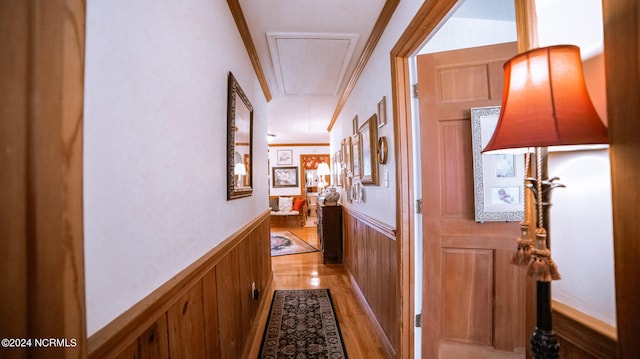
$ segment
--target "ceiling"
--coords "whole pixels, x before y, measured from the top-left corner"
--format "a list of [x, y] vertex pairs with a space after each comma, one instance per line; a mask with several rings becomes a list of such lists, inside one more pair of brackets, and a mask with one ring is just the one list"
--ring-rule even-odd
[[[295, 144], [306, 143], [327, 144], [329, 140], [328, 128], [343, 97], [349, 81], [359, 63], [366, 60], [378, 40], [371, 35], [380, 16], [381, 21], [388, 20], [397, 5], [398, 0], [237, 0], [228, 0], [231, 9], [241, 10], [248, 33], [255, 49], [258, 65], [262, 72], [262, 87], [271, 98], [267, 105], [268, 133], [276, 135], [274, 144]], [[513, 19], [515, 15], [499, 11], [486, 11], [492, 9], [500, 9], [500, 4], [490, 7], [486, 0], [467, 0], [461, 7], [461, 17], [490, 17], [496, 19], [507, 17]], [[492, 0], [488, 3], [511, 3], [507, 8], [513, 9], [513, 0]]]

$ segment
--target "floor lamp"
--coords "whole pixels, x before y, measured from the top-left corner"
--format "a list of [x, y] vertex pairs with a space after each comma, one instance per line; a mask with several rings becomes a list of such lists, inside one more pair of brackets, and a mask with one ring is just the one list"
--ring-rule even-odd
[[[494, 134], [483, 151], [493, 153], [516, 149], [526, 153], [525, 158], [526, 172], [530, 163], [535, 176], [525, 178], [525, 187], [533, 192], [535, 199], [535, 218], [526, 218], [521, 224], [522, 233], [512, 263], [526, 266], [528, 275], [536, 281], [536, 327], [530, 339], [534, 358], [558, 358], [559, 346], [552, 328], [551, 313], [551, 281], [561, 279], [550, 252], [549, 213], [551, 193], [553, 189], [562, 185], [554, 182], [559, 178], [549, 178], [547, 171], [547, 150], [556, 146], [608, 144], [607, 130], [598, 116], [590, 99], [584, 82], [579, 47], [571, 45], [559, 45], [536, 49], [519, 54], [504, 64], [505, 79], [501, 111]], [[534, 161], [528, 152], [530, 148], [535, 148]], [[535, 232], [530, 234], [529, 227], [535, 223]]]

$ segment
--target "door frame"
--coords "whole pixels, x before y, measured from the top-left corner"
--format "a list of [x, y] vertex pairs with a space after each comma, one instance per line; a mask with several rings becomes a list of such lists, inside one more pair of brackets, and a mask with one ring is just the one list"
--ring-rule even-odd
[[[397, 204], [396, 211], [397, 235], [400, 246], [398, 253], [400, 259], [401, 287], [407, 289], [402, 296], [402, 323], [407, 323], [401, 327], [401, 343], [402, 353], [407, 353], [409, 358], [414, 358], [414, 328], [415, 282], [414, 267], [415, 263], [413, 259], [415, 238], [414, 234], [416, 197], [413, 188], [414, 173], [420, 170], [413, 167], [414, 159], [413, 151], [414, 146], [412, 124], [412, 104], [409, 60], [423, 45], [425, 41], [457, 4], [460, 0], [445, 0], [441, 1], [428, 1], [424, 2], [390, 52], [391, 64], [392, 102], [395, 135], [394, 148], [397, 160], [396, 167], [396, 192]], [[518, 51], [522, 52], [534, 47], [537, 43], [536, 33], [535, 0], [515, 0], [516, 24], [518, 39]], [[527, 328], [536, 319], [529, 315], [534, 310], [527, 310]]]
[[640, 230], [637, 224], [640, 219], [640, 213], [634, 208], [638, 205], [628, 193], [640, 191], [637, 179], [640, 174], [638, 159], [640, 144], [636, 135], [640, 129], [640, 122], [636, 120], [640, 115], [640, 105], [637, 101], [640, 91], [637, 80], [640, 76], [640, 69], [638, 65], [640, 55], [640, 5], [637, 0], [612, 0], [603, 2], [604, 43], [606, 59], [606, 82], [612, 182], [615, 285], [616, 290], [617, 338], [617, 358], [630, 358], [640, 354], [640, 343], [637, 339], [637, 334], [640, 330], [640, 308], [637, 304], [637, 299], [640, 294], [635, 263], [640, 253], [640, 246], [637, 240]]
[[[53, 336], [75, 340], [74, 345], [49, 356], [86, 357], [86, 328], [82, 184], [84, 73], [86, 2], [82, 0], [33, 1], [1, 2], [0, 23], [7, 26], [0, 33], [0, 47], [5, 55], [0, 60], [1, 89], [0, 112], [3, 116], [0, 140], [0, 162], [6, 171], [0, 177], [0, 195], [4, 200], [0, 202], [0, 238], [4, 251], [0, 255], [0, 273], [5, 275], [0, 290], [6, 300], [0, 306], [0, 315], [4, 319], [0, 329], [3, 336], [11, 338], [49, 338]], [[46, 349], [32, 347], [24, 351], [10, 352], [18, 357], [37, 354]]]

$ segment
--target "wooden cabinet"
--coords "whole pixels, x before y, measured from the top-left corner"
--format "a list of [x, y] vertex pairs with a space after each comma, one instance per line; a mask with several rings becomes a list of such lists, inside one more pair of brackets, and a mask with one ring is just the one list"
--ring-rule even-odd
[[342, 245], [342, 210], [341, 206], [327, 206], [318, 204], [317, 209], [317, 227], [318, 237], [323, 255], [323, 263], [328, 264], [342, 263], [343, 250]]

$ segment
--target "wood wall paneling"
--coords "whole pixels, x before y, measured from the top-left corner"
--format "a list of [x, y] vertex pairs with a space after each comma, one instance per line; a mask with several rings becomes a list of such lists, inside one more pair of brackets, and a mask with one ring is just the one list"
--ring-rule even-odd
[[252, 298], [252, 283], [255, 283], [256, 288], [263, 292], [267, 284], [267, 278], [264, 273], [270, 273], [270, 238], [259, 235], [257, 235], [242, 242], [238, 247], [239, 251], [238, 265], [240, 290], [239, 296], [242, 306], [243, 336], [247, 335], [253, 326], [257, 313], [260, 302]]
[[594, 359], [611, 358], [615, 358], [615, 356], [607, 357], [601, 357], [592, 355], [586, 352], [576, 345], [570, 341], [566, 340], [561, 335], [556, 335], [556, 338], [560, 346], [559, 359]]
[[217, 298], [218, 296], [216, 282], [216, 268], [214, 267], [203, 276], [202, 281], [203, 303], [203, 316], [204, 314], [206, 353], [208, 358], [212, 358], [219, 357], [220, 349], [220, 340], [218, 323], [219, 321], [217, 307], [218, 309]]
[[261, 216], [218, 246], [208, 254], [150, 295], [89, 339], [91, 345], [90, 358], [118, 357], [123, 358], [241, 358], [246, 351], [256, 330], [259, 306], [264, 306], [267, 296], [261, 296], [260, 301], [251, 298], [251, 283], [255, 282], [259, 292], [265, 293], [272, 277], [270, 260], [269, 213], [265, 212]]
[[[258, 266], [255, 273], [257, 274], [256, 283], [257, 288], [259, 291], [259, 295], [258, 302], [261, 302], [261, 298], [266, 295], [266, 289], [268, 286], [272, 277], [272, 272], [270, 236], [270, 231], [262, 231], [258, 233], [258, 237], [254, 238], [254, 243], [253, 247], [255, 251], [252, 255], [252, 258], [257, 258]], [[256, 312], [260, 311], [256, 308]], [[259, 304], [255, 307], [258, 308]]]
[[169, 348], [169, 341], [167, 319], [167, 315], [162, 315], [158, 320], [149, 327], [135, 340], [117, 354], [116, 359], [167, 359], [170, 357]]
[[120, 353], [119, 354], [116, 358], [117, 359], [139, 359], [140, 357], [140, 353], [138, 344], [138, 340], [137, 342], [132, 343]]
[[258, 305], [257, 301], [253, 300], [251, 296], [251, 283], [258, 283], [258, 278], [253, 275], [259, 267], [258, 258], [252, 255], [258, 252], [253, 240], [248, 240], [241, 243], [238, 248], [239, 251], [238, 264], [240, 292], [238, 298], [242, 305], [241, 309], [242, 317], [242, 337], [249, 334], [256, 312]]
[[198, 280], [167, 312], [170, 355], [171, 358], [205, 358], [205, 336], [204, 313], [202, 295], [202, 282]]
[[220, 336], [221, 350], [221, 358], [227, 358], [240, 357], [242, 349], [243, 317], [243, 302], [241, 298], [242, 293], [240, 285], [239, 264], [238, 250], [232, 250], [216, 267], [216, 273], [217, 293], [220, 293], [218, 300], [218, 315], [219, 319], [218, 328]]
[[389, 233], [393, 233], [393, 228], [382, 231], [376, 229], [382, 225], [378, 223], [371, 223], [369, 219], [358, 213], [344, 209], [343, 216], [343, 230], [344, 252], [343, 263], [356, 288], [361, 294], [374, 317], [374, 321], [380, 326], [381, 336], [387, 340], [388, 351], [395, 353], [399, 352], [400, 338], [400, 299], [396, 294], [399, 276], [398, 272], [397, 249], [397, 240], [389, 237]]
[[589, 358], [616, 358], [617, 333], [615, 328], [610, 325], [557, 301], [553, 301], [552, 305], [552, 318], [555, 332], [561, 345], [560, 348], [560, 359]]
[[156, 322], [152, 325], [140, 336], [136, 342], [139, 349], [139, 359], [151, 359], [155, 358], [162, 359], [167, 359], [170, 357], [169, 342], [169, 332], [167, 315], [161, 315]]

